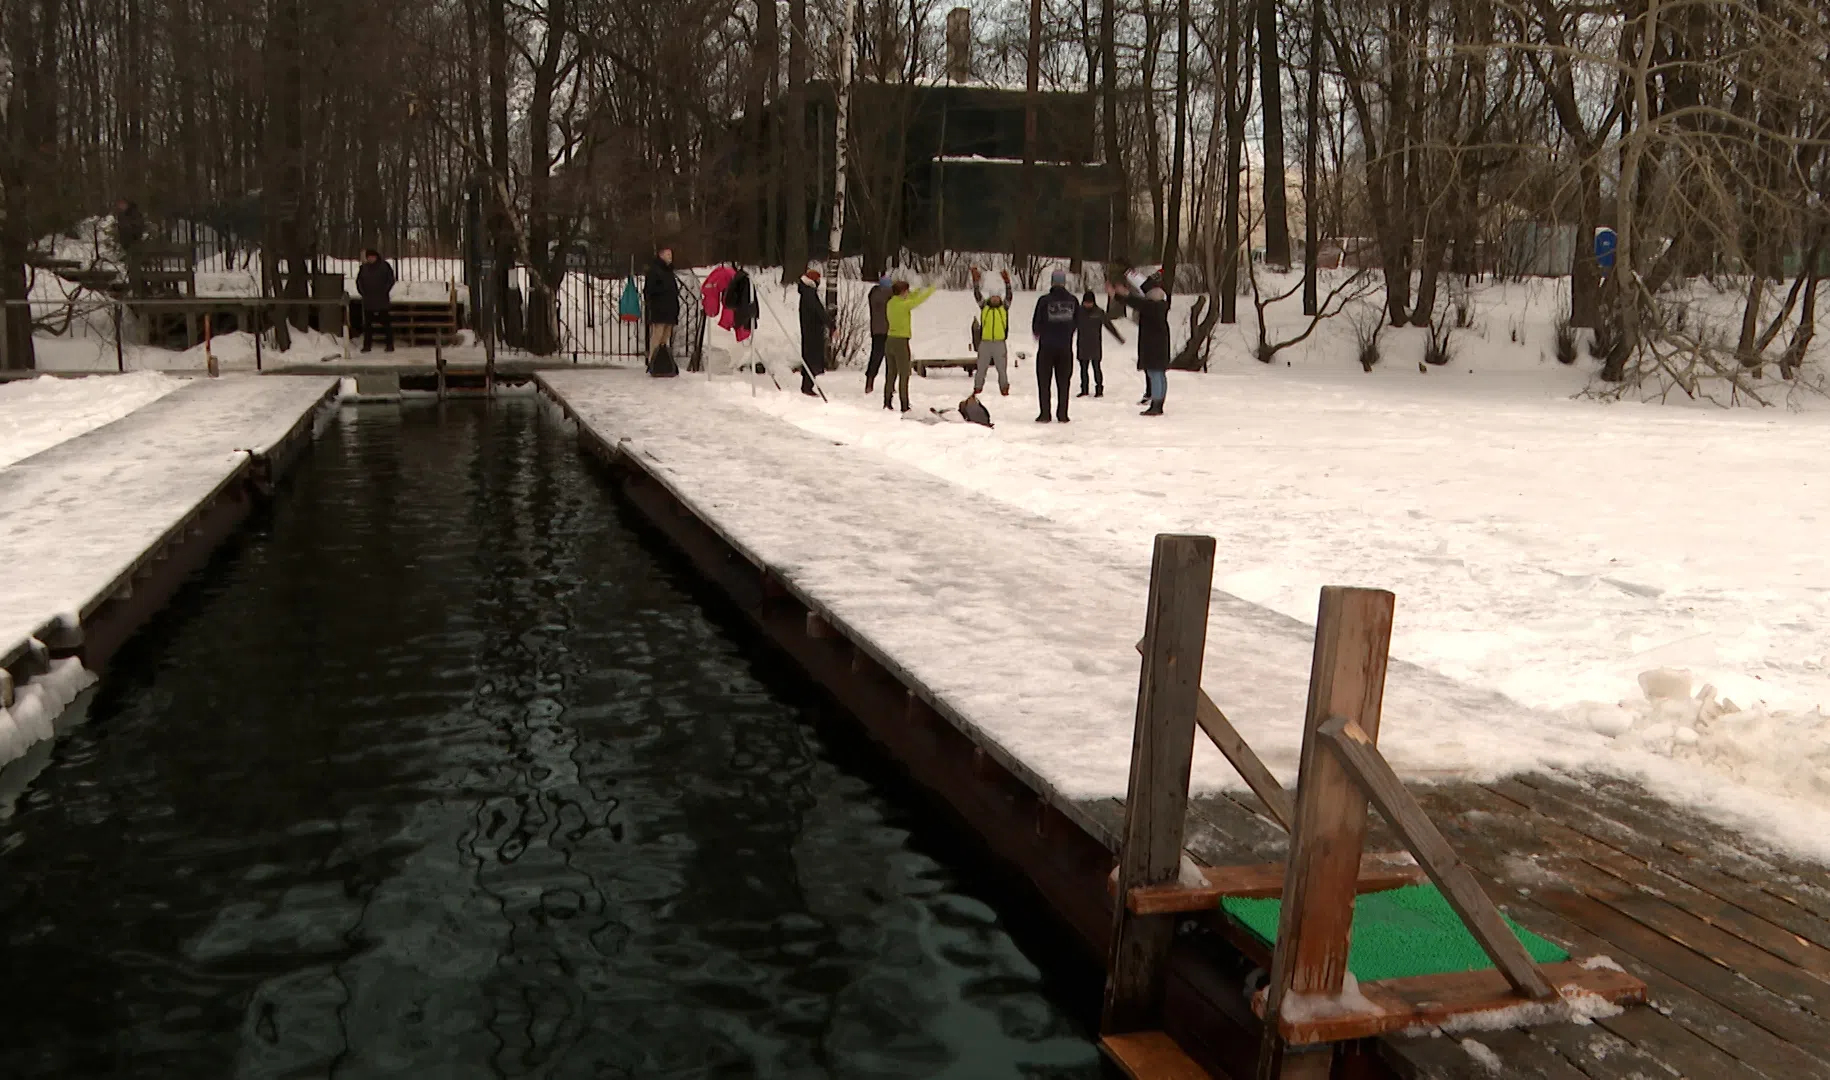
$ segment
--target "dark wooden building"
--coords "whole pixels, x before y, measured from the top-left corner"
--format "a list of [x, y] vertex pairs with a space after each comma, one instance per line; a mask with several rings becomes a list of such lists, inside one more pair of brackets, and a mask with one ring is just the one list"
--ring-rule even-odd
[[[1085, 92], [1038, 92], [1036, 164], [1029, 170], [1023, 165], [1026, 91], [978, 85], [926, 85], [860, 81], [853, 86], [848, 174], [848, 209], [843, 249], [876, 264], [902, 247], [924, 255], [944, 251], [1028, 252], [1046, 256], [1103, 260], [1110, 254], [1112, 206], [1117, 188], [1112, 168], [1100, 160], [1095, 95]], [[829, 234], [832, 198], [835, 101], [830, 83], [809, 87], [806, 130], [819, 149], [809, 176], [808, 206], [809, 252], [824, 252]], [[760, 219], [786, 220], [780, 212]]]

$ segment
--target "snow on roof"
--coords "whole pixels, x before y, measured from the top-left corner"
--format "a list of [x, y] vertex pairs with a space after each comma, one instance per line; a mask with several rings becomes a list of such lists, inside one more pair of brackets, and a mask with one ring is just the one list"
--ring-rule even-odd
[[[978, 164], [1023, 165], [1026, 161], [1020, 157], [994, 157], [975, 154], [971, 155], [941, 155], [932, 160], [945, 164]], [[1056, 161], [1039, 159], [1033, 162], [1037, 166], [1060, 167], [1100, 167], [1102, 163], [1096, 162]]]

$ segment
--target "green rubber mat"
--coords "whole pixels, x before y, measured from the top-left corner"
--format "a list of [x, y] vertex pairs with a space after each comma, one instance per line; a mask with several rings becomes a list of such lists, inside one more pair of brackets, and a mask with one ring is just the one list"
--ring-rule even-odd
[[[1425, 883], [1357, 897], [1350, 941], [1348, 968], [1359, 982], [1486, 969], [1493, 966], [1480, 946], [1435, 886]], [[1280, 918], [1281, 900], [1222, 897], [1221, 906], [1227, 914], [1267, 947], [1273, 946]], [[1505, 918], [1533, 960], [1541, 964], [1568, 961], [1569, 955], [1564, 949]]]

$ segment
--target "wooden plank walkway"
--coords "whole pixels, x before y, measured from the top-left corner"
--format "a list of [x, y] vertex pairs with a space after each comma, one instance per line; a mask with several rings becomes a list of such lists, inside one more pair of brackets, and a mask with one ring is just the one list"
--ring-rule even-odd
[[[1605, 954], [1648, 983], [1653, 1003], [1589, 1025], [1557, 1024], [1521, 1031], [1381, 1039], [1378, 1054], [1402, 1076], [1440, 1080], [1532, 1077], [1544, 1080], [1661, 1080], [1672, 1075], [1708, 1080], [1830, 1080], [1830, 869], [1754, 850], [1746, 840], [1615, 778], [1530, 775], [1487, 783], [1411, 788], [1496, 902], [1520, 924], [1564, 945], [1578, 956]], [[1286, 837], [1250, 795], [1209, 795], [1191, 801], [1187, 840], [1189, 855], [1206, 866], [1282, 860]], [[1083, 815], [1114, 831], [1124, 820], [1121, 799], [1085, 803]], [[1367, 849], [1396, 850], [1396, 837], [1376, 822]]]

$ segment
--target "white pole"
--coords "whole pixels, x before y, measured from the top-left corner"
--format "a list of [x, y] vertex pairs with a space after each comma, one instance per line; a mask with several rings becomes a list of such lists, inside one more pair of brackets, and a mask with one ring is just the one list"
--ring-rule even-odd
[[[845, 216], [846, 180], [848, 149], [848, 125], [853, 67], [854, 29], [857, 0], [842, 0], [845, 6], [843, 35], [840, 43], [838, 82], [836, 89], [834, 205], [832, 212], [826, 275], [826, 304], [829, 327], [836, 328], [838, 324], [838, 284], [841, 242]], [[829, 339], [827, 353], [830, 366], [836, 344], [835, 340]]]

